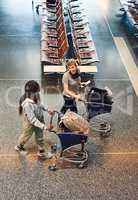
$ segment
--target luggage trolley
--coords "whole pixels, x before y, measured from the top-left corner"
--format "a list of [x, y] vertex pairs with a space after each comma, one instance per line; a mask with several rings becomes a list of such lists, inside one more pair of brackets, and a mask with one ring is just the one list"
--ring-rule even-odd
[[[86, 142], [87, 144], [88, 136], [89, 131], [90, 133], [90, 128], [94, 131], [98, 131], [101, 135], [102, 136], [108, 136], [111, 131], [111, 126], [109, 122], [105, 120], [104, 121], [103, 115], [106, 113], [111, 113], [113, 101], [112, 97], [107, 89], [101, 89], [94, 87], [92, 82], [89, 82], [91, 83], [87, 85], [85, 89], [85, 100], [81, 100], [85, 103], [86, 109], [85, 118], [73, 112], [69, 111], [68, 111], [62, 116], [61, 117], [62, 114], [56, 111], [54, 112], [55, 114], [51, 117], [50, 124], [52, 124], [54, 115], [57, 114], [59, 119], [61, 119], [58, 123], [58, 128], [60, 128], [56, 131], [52, 131], [57, 136], [59, 141], [60, 141], [60, 145], [56, 143], [55, 144], [51, 146], [51, 150], [54, 156], [52, 163], [49, 167], [49, 170], [53, 170], [52, 171], [56, 170], [56, 164], [59, 159], [61, 160], [70, 162], [76, 164], [79, 168], [83, 168], [87, 162], [88, 160], [88, 153], [85, 147]], [[69, 157], [64, 153], [68, 152], [71, 153]], [[78, 146], [79, 144], [79, 148], [75, 149], [74, 147]], [[83, 127], [83, 129], [80, 128]], [[100, 116], [101, 118], [98, 117]]]
[[96, 131], [100, 133], [102, 135], [100, 136], [105, 136], [105, 137], [109, 135], [111, 131], [111, 125], [108, 120], [104, 119], [105, 118], [106, 118], [108, 112], [110, 114], [112, 110], [113, 99], [111, 90], [108, 88], [102, 89], [95, 87], [91, 82], [86, 86], [85, 91], [85, 97], [83, 101], [85, 105], [86, 109], [86, 113], [84, 114], [89, 122], [91, 127], [92, 131]]
[[58, 137], [57, 142], [51, 146], [51, 151], [53, 155], [52, 160], [52, 164], [48, 166], [49, 170], [54, 171], [57, 169], [57, 162], [60, 160], [66, 161], [70, 163], [76, 164], [77, 167], [80, 168], [87, 166], [86, 164], [88, 160], [88, 153], [86, 149], [85, 150], [85, 145], [87, 142], [88, 138], [88, 134], [83, 133], [85, 132], [77, 131], [73, 131], [70, 129], [70, 125], [67, 123], [66, 122], [67, 118], [70, 119], [72, 118], [76, 120], [77, 119], [81, 122], [85, 124], [85, 128], [88, 124], [88, 128], [89, 128], [89, 124], [84, 118], [77, 114], [73, 112], [66, 112], [66, 114], [61, 117], [61, 116], [62, 114], [56, 111], [54, 112], [55, 114], [51, 117], [50, 124], [54, 123], [53, 122], [53, 118], [56, 113], [58, 115], [58, 119], [60, 116], [61, 118], [60, 122], [58, 124], [59, 130], [55, 131], [50, 131], [53, 132]]

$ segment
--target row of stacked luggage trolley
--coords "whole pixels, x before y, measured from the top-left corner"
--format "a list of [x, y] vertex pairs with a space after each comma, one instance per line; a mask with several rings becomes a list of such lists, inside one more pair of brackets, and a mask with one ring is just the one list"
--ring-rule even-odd
[[80, 61], [81, 66], [82, 65], [89, 64], [99, 61], [97, 55], [96, 49], [93, 41], [91, 35], [89, 27], [89, 23], [87, 19], [85, 14], [83, 13], [83, 9], [79, 1], [71, 1], [69, 0], [68, 5], [69, 14], [70, 18], [70, 22], [72, 30], [73, 42], [75, 48], [76, 54]]
[[122, 1], [121, 2], [123, 7], [119, 10], [126, 12], [125, 13], [125, 14], [127, 17], [130, 23], [130, 24], [134, 29], [134, 34], [137, 38], [138, 36], [138, 0], [124, 0]]
[[50, 1], [52, 0], [43, 0], [42, 3], [42, 10], [41, 29], [41, 62], [44, 64], [51, 64], [58, 65], [62, 64], [62, 60], [64, 57], [65, 53], [66, 53], [68, 48], [68, 44], [67, 40], [66, 35], [64, 20], [62, 4], [62, 1], [60, 0]]
[[[67, 58], [68, 51], [71, 49], [74, 53], [75, 57], [79, 62], [82, 67], [82, 72], [93, 72], [97, 72], [97, 67], [91, 65], [94, 63], [99, 61], [97, 55], [96, 49], [93, 41], [89, 27], [89, 23], [85, 15], [82, 7], [79, 0], [67, 0], [65, 5], [65, 1], [61, 0], [42, 0], [42, 4], [41, 27], [41, 52], [40, 56], [43, 73], [54, 72], [65, 72], [65, 61]], [[70, 48], [70, 42], [68, 41], [67, 30], [64, 13], [64, 4], [66, 8], [67, 15], [69, 20], [68, 19], [70, 26], [72, 39], [73, 43], [73, 47]]]

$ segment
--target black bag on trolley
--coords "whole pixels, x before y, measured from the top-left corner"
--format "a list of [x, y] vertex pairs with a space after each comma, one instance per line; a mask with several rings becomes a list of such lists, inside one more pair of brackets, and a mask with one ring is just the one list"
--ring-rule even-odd
[[109, 93], [107, 89], [102, 89], [94, 87], [90, 87], [92, 88], [89, 88], [85, 94], [86, 103], [86, 107], [88, 119], [89, 120], [95, 116], [100, 114], [109, 113], [110, 113], [112, 109], [113, 99], [113, 98]]

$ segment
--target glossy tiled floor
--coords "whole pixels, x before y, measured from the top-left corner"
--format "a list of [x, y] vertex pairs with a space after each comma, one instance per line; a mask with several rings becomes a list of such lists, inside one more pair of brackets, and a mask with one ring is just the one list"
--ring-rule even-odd
[[[91, 133], [87, 147], [89, 151], [89, 162], [87, 168], [80, 170], [73, 166], [59, 165], [59, 170], [53, 173], [48, 171], [47, 166], [50, 161], [40, 163], [35, 156], [29, 155], [24, 158], [19, 156], [14, 152], [14, 148], [21, 130], [21, 121], [17, 113], [18, 100], [22, 92], [23, 85], [27, 79], [38, 79], [42, 85], [42, 95], [44, 103], [55, 109], [59, 110], [62, 104], [61, 88], [60, 86], [61, 78], [51, 77], [45, 79], [41, 75], [41, 68], [39, 60], [40, 30], [39, 17], [32, 9], [31, 1], [17, 0], [1, 0], [0, 3], [0, 95], [0, 200], [40, 200], [47, 199], [60, 200], [64, 199], [79, 200], [105, 200], [109, 199], [114, 200], [133, 200], [137, 199], [137, 184], [138, 174], [137, 170], [138, 164], [138, 138], [137, 134], [138, 130], [138, 101], [126, 71], [113, 40], [112, 36], [122, 36], [127, 40], [127, 44], [130, 45], [133, 38], [128, 37], [122, 25], [120, 25], [120, 18], [116, 18], [120, 5], [118, 0], [111, 1], [107, 0], [100, 1], [89, 0], [85, 0], [84, 4], [88, 14], [92, 33], [100, 60], [98, 67], [98, 72], [95, 76], [97, 86], [101, 87], [108, 86], [113, 90], [115, 104], [114, 102], [111, 120], [112, 126], [112, 133], [109, 138], [101, 139], [98, 134]], [[33, 139], [27, 146], [28, 149], [33, 148]], [[137, 40], [130, 50], [136, 49], [137, 45]], [[53, 136], [49, 134], [47, 139], [54, 140]], [[137, 63], [137, 58], [134, 50], [133, 56]], [[83, 111], [83, 106], [80, 102], [78, 105]]]

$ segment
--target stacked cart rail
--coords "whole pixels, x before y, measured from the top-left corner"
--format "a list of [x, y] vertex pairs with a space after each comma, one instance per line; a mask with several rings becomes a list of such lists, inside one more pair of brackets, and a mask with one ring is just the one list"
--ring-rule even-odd
[[62, 1], [60, 0], [43, 0], [42, 3], [42, 9], [41, 28], [41, 63], [44, 64], [51, 64], [58, 65], [62, 64], [62, 59], [63, 61], [64, 56], [68, 49], [68, 42], [66, 37], [66, 33], [64, 21], [64, 17], [62, 5]]
[[130, 22], [135, 29], [136, 31], [136, 36], [138, 36], [138, 0], [127, 0], [129, 1], [125, 0], [121, 0], [121, 2], [123, 6], [124, 7], [119, 10], [125, 11], [125, 13], [127, 16]]
[[94, 43], [90, 30], [89, 25], [89, 23], [85, 14], [85, 11], [80, 1], [81, 0], [68, 0], [68, 7], [70, 20], [72, 31], [72, 35], [74, 47], [76, 54], [79, 60], [81, 65], [86, 65], [94, 63], [99, 61]]
[[[63, 73], [66, 71], [65, 64], [64, 64], [70, 53], [70, 51], [74, 51], [75, 59], [78, 59], [80, 66], [80, 71], [88, 73], [90, 72], [94, 73], [97, 72], [97, 67], [91, 65], [96, 62], [99, 61], [97, 55], [96, 50], [91, 34], [89, 27], [89, 23], [79, 0], [66, 0], [66, 2], [62, 0], [42, 0], [41, 29], [41, 48], [40, 52], [41, 52], [40, 58], [44, 73], [52, 73], [56, 72], [59, 73]], [[68, 35], [66, 34], [70, 34], [73, 42], [73, 46], [68, 40]], [[68, 27], [71, 31], [71, 33], [67, 33]], [[64, 12], [66, 7], [66, 16], [64, 16]], [[64, 22], [67, 20], [69, 22], [68, 25]]]

